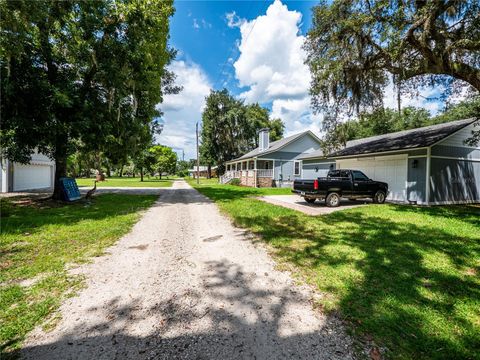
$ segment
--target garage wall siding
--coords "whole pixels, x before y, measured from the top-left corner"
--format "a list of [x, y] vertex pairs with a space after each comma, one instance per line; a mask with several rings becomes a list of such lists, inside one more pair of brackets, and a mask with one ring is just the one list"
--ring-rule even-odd
[[[426, 158], [417, 158], [417, 159], [408, 159], [408, 165], [407, 188], [407, 200], [410, 202], [424, 203], [426, 200]], [[413, 169], [413, 164], [415, 160], [417, 161], [417, 167]]]
[[434, 203], [436, 202], [440, 203], [449, 201], [452, 202], [480, 202], [480, 162], [462, 160], [431, 158], [431, 164], [430, 191], [430, 201]]
[[307, 179], [315, 179], [319, 177], [325, 177], [330, 169], [336, 169], [336, 164], [334, 163], [319, 162], [315, 163], [313, 162], [309, 162], [307, 163], [303, 162], [302, 171], [302, 178]]

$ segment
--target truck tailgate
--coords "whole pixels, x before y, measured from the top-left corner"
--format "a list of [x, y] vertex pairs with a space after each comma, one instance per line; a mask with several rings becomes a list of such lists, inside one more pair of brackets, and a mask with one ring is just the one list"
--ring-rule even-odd
[[294, 181], [293, 189], [295, 190], [302, 191], [313, 191], [314, 187], [313, 185], [314, 181], [315, 180], [310, 180], [298, 179]]

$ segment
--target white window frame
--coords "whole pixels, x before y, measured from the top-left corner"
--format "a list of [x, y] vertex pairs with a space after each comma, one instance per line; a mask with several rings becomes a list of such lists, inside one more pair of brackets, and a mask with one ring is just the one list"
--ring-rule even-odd
[[[294, 176], [301, 176], [301, 169], [302, 171], [301, 165], [301, 161], [294, 161]], [[298, 163], [298, 174], [296, 171], [296, 166]]]

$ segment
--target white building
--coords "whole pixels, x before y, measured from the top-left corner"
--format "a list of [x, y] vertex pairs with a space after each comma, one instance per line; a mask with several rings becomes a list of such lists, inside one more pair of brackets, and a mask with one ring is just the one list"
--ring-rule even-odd
[[54, 161], [42, 154], [35, 152], [32, 156], [31, 160], [29, 164], [22, 164], [10, 161], [6, 159], [0, 158], [1, 164], [0, 179], [1, 193], [31, 190], [38, 190], [43, 189], [48, 190], [53, 189], [54, 185], [55, 165]]

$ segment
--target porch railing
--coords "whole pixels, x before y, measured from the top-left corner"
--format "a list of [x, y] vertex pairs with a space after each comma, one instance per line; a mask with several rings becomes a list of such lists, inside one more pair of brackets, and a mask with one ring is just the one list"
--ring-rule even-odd
[[225, 174], [220, 177], [220, 182], [221, 184], [225, 184], [231, 181], [232, 179], [241, 177], [241, 171], [226, 171]]
[[257, 172], [257, 177], [270, 178], [274, 177], [273, 176], [273, 169], [258, 169]]

